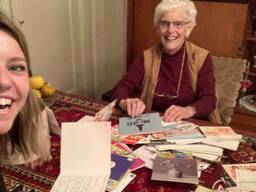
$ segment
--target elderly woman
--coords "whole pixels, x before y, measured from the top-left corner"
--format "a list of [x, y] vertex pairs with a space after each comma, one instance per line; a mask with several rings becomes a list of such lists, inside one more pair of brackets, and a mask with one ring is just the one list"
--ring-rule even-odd
[[119, 99], [119, 105], [122, 109], [127, 111], [128, 115], [137, 116], [142, 113], [145, 109], [157, 111], [164, 113], [164, 120], [168, 122], [181, 120], [193, 117], [197, 117], [203, 119], [208, 119], [210, 114], [210, 119], [215, 122], [220, 122], [219, 116], [217, 112], [211, 115], [216, 106], [216, 101], [213, 68], [211, 57], [208, 51], [193, 44], [187, 40], [193, 28], [196, 24], [196, 17], [197, 11], [194, 4], [191, 0], [162, 0], [155, 9], [154, 22], [157, 33], [160, 39], [160, 43], [144, 51], [131, 65], [127, 73], [117, 85], [113, 95], [113, 99]]
[[[42, 111], [46, 107], [37, 100], [31, 91], [29, 81], [30, 61], [26, 42], [22, 33], [7, 16], [0, 11], [0, 165], [7, 164], [15, 164], [22, 163], [31, 164], [35, 160], [45, 161], [50, 159], [50, 150], [49, 131], [44, 128], [45, 124]], [[2, 192], [4, 190], [3, 181], [0, 177], [0, 188]]]

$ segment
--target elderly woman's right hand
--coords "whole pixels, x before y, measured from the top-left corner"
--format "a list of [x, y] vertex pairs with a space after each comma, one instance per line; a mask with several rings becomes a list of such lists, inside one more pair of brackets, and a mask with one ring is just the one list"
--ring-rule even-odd
[[145, 105], [140, 99], [136, 98], [126, 98], [128, 99], [124, 99], [120, 100], [119, 105], [123, 110], [127, 111], [127, 114], [131, 116], [131, 117], [135, 117], [143, 113], [145, 109], [146, 106]]

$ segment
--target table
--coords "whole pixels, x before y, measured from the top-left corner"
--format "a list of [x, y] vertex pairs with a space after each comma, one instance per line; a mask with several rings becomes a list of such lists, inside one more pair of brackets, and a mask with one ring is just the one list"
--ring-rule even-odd
[[[2, 173], [6, 184], [11, 191], [37, 192], [35, 191], [49, 192], [60, 171], [60, 137], [53, 134], [51, 136], [51, 153], [54, 158], [50, 161], [45, 163], [32, 169], [23, 165], [9, 166], [5, 166], [1, 168]], [[58, 122], [73, 122], [78, 120], [85, 115], [93, 115], [104, 106], [108, 103], [90, 98], [76, 96], [57, 91], [51, 103], [52, 103], [51, 107], [55, 114]], [[141, 168], [134, 172], [138, 176], [126, 187], [125, 192], [151, 192], [155, 191], [159, 192], [182, 191], [193, 191], [196, 186], [187, 184], [158, 181], [150, 181], [151, 174], [151, 170], [145, 168]], [[225, 153], [223, 161], [229, 163], [238, 163], [256, 162], [256, 142], [253, 138], [241, 143], [237, 152], [227, 151]], [[200, 179], [203, 184], [211, 186], [213, 175], [220, 174], [223, 172], [219, 164], [214, 164], [208, 169], [204, 173]], [[113, 124], [118, 123], [119, 112], [115, 111], [111, 119]], [[238, 132], [251, 137], [256, 138], [256, 133], [246, 131], [238, 130]], [[213, 125], [209, 122], [192, 119], [189, 121], [202, 125]]]

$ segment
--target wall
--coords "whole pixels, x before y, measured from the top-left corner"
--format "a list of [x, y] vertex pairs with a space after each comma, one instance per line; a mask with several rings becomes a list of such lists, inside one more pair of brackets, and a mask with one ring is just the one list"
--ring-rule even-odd
[[111, 89], [121, 77], [125, 67], [126, 25], [126, 1], [122, 1], [110, 0], [106, 1], [102, 0], [57, 0], [53, 1], [49, 0], [44, 1], [38, 0], [0, 0], [0, 6], [12, 15], [18, 25], [20, 20], [25, 20], [24, 24], [20, 26], [24, 32], [29, 44], [34, 74], [41, 74], [50, 82], [59, 89], [68, 92], [72, 92], [82, 95], [100, 98], [101, 94], [107, 90]]
[[[81, 0], [77, 4], [73, 4], [72, 11], [80, 10], [76, 13], [81, 15], [76, 15], [74, 21], [78, 22], [78, 24], [74, 24], [76, 30], [74, 30], [74, 42], [75, 52], [80, 54], [81, 63], [86, 63], [86, 65], [78, 66], [77, 73], [82, 82], [78, 88], [80, 93], [86, 92], [91, 96], [95, 96], [99, 98], [103, 92], [112, 88], [121, 77], [125, 66], [126, 28], [126, 1], [107, 0], [109, 1], [99, 0], [85, 1]], [[82, 43], [78, 43], [81, 39]], [[76, 20], [82, 20], [79, 22]]]

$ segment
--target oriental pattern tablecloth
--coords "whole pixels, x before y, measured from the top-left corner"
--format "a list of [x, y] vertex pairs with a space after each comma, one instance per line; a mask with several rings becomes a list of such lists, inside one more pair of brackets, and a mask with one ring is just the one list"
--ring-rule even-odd
[[[9, 166], [4, 166], [0, 168], [3, 175], [6, 185], [10, 191], [35, 192], [40, 191], [45, 192], [49, 192], [60, 171], [60, 137], [57, 135], [51, 134], [51, 148], [52, 160], [32, 169], [23, 165]], [[54, 111], [57, 120], [60, 125], [63, 122], [74, 122], [86, 115], [93, 115], [103, 107], [107, 103], [105, 102], [85, 97], [81, 97], [68, 94], [61, 92], [56, 92], [55, 96], [52, 99], [51, 109]], [[151, 181], [151, 170], [146, 168], [142, 168], [134, 172], [136, 175], [135, 179], [126, 187], [125, 192], [176, 192], [195, 191], [196, 185], [177, 183], [155, 181]], [[245, 135], [251, 136], [240, 144], [239, 148], [236, 152], [226, 151], [222, 161], [226, 163], [241, 163], [256, 162], [256, 141], [252, 138], [256, 138], [256, 133], [242, 132]], [[224, 172], [220, 164], [213, 164], [203, 172], [200, 178], [200, 183], [210, 188], [214, 185]], [[111, 119], [113, 124], [118, 123], [118, 114], [116, 111]], [[201, 124], [208, 124], [204, 121], [192, 120], [194, 123]]]

